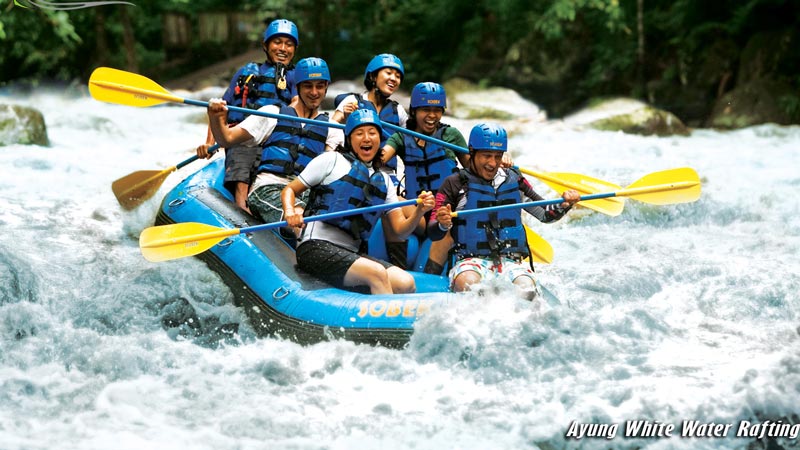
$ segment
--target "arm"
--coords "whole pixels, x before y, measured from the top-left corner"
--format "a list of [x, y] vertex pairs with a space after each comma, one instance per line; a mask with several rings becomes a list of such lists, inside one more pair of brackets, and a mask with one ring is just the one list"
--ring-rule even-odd
[[215, 143], [214, 139], [210, 125], [207, 130], [207, 135], [205, 143], [201, 145], [196, 148], [196, 153], [199, 158], [208, 158], [212, 155], [207, 152], [209, 147]]
[[[573, 190], [567, 190], [561, 197], [565, 200], [561, 204], [555, 205], [547, 205], [544, 207], [537, 206], [535, 207], [525, 208], [525, 211], [532, 215], [538, 220], [544, 223], [554, 222], [562, 218], [579, 199], [580, 197], [578, 192]], [[540, 195], [535, 192], [527, 180], [520, 176], [520, 190], [523, 195], [532, 201], [536, 201], [544, 199]]]
[[296, 178], [295, 178], [282, 190], [281, 195], [282, 206], [284, 211], [284, 218], [291, 227], [302, 227], [303, 223], [303, 215], [297, 211], [295, 207], [296, 197], [307, 189], [305, 185]]
[[391, 231], [400, 237], [400, 239], [405, 239], [416, 229], [417, 225], [426, 212], [431, 210], [434, 206], [434, 197], [432, 193], [427, 191], [421, 193], [418, 198], [422, 202], [417, 204], [413, 215], [407, 218], [404, 215], [401, 208], [396, 208], [391, 210], [384, 216], [388, 221]]
[[239, 126], [229, 128], [226, 123], [227, 119], [227, 109], [225, 101], [220, 99], [211, 99], [207, 111], [209, 122], [209, 128], [214, 139], [223, 147], [227, 148], [254, 138], [249, 132]]
[[426, 231], [427, 237], [433, 241], [441, 240], [445, 236], [452, 226], [452, 218], [451, 213], [458, 203], [458, 193], [460, 189], [459, 175], [452, 175], [445, 179], [436, 195], [434, 209], [436, 213], [431, 215]]

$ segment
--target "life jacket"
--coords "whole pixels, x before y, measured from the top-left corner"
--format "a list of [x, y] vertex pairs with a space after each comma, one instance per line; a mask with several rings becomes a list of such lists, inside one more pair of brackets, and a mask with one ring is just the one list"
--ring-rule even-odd
[[[312, 159], [325, 151], [328, 129], [325, 125], [307, 124], [304, 128], [300, 122], [282, 118], [277, 121], [275, 128], [269, 137], [264, 143], [258, 172], [267, 172], [285, 175], [298, 175]], [[282, 106], [279, 112], [283, 115], [297, 117], [297, 112], [293, 107]], [[329, 120], [327, 114], [319, 114], [314, 120], [326, 122]]]
[[[268, 61], [261, 64], [252, 62], [247, 64], [240, 70], [240, 74], [225, 93], [223, 99], [230, 105], [255, 110], [268, 105], [287, 105], [291, 102], [292, 96], [291, 83], [293, 83], [293, 65], [288, 67], [281, 64], [282, 76], [276, 77], [276, 66]], [[241, 122], [248, 115], [235, 111], [228, 111], [227, 120], [229, 124], [235, 124]]]
[[[481, 257], [490, 257], [496, 260], [503, 256], [519, 259], [529, 256], [525, 232], [522, 222], [520, 212], [517, 208], [485, 214], [475, 214], [454, 218], [454, 238], [457, 243], [455, 253], [462, 257], [476, 256]], [[491, 181], [487, 181], [462, 168], [460, 175], [463, 187], [466, 191], [466, 203], [463, 209], [472, 209], [519, 203], [521, 199], [520, 190], [520, 175], [517, 171], [507, 169], [508, 178], [495, 190]]]
[[[378, 170], [370, 176], [368, 167], [349, 152], [343, 155], [352, 164], [349, 172], [341, 178], [327, 185], [321, 185], [313, 187], [309, 200], [304, 212], [304, 216], [309, 216], [376, 205], [385, 203], [387, 192], [387, 187], [382, 173]], [[372, 228], [380, 216], [380, 212], [354, 215], [323, 221], [329, 224], [334, 225], [348, 232], [356, 239], [360, 239], [365, 243], [368, 239]]]
[[[400, 119], [398, 109], [398, 102], [392, 100], [388, 100], [387, 104], [382, 108], [379, 114], [380, 121], [399, 126]], [[357, 99], [358, 105], [358, 109], [368, 109], [377, 112], [377, 109], [371, 101], [364, 99], [362, 95], [357, 93], [346, 93], [337, 95], [334, 102], [336, 106], [347, 96], [352, 95]], [[380, 146], [382, 148], [394, 132], [386, 127], [381, 127], [382, 131]], [[395, 156], [385, 163], [384, 166], [396, 171], [397, 165], [397, 157]]]
[[[405, 168], [405, 185], [407, 196], [416, 198], [423, 190], [436, 192], [446, 177], [458, 171], [456, 160], [450, 158], [442, 145], [432, 142], [426, 142], [425, 146], [421, 147], [413, 136], [403, 134], [405, 153], [403, 160]], [[443, 125], [434, 132], [432, 137], [441, 141], [444, 131], [449, 125]]]

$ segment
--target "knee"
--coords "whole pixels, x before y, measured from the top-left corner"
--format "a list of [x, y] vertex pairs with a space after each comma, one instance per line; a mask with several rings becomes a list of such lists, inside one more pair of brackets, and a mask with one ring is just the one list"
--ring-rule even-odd
[[471, 271], [465, 271], [458, 275], [453, 281], [453, 292], [463, 292], [469, 290], [471, 285], [479, 283], [481, 280], [481, 276], [477, 272]]
[[389, 273], [393, 293], [398, 294], [412, 293], [416, 292], [416, 286], [414, 278], [408, 272], [401, 270], [396, 270], [388, 269], [394, 273]]

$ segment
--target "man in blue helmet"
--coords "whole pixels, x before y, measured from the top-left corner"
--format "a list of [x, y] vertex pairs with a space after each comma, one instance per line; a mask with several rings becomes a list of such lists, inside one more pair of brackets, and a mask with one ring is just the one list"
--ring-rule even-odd
[[[288, 105], [297, 94], [295, 87], [294, 67], [291, 63], [299, 43], [298, 29], [294, 23], [285, 19], [278, 19], [271, 22], [264, 31], [262, 46], [267, 58], [262, 64], [251, 62], [240, 68], [233, 76], [229, 87], [225, 92], [222, 98], [230, 105], [252, 109], [257, 109], [269, 105]], [[246, 199], [253, 172], [253, 168], [260, 155], [256, 147], [246, 147], [226, 148], [226, 158], [225, 185], [234, 195], [238, 205], [247, 211]], [[210, 127], [205, 144], [196, 149], [199, 157], [208, 157], [207, 148], [214, 143]], [[227, 123], [232, 126], [244, 120], [246, 115], [239, 112], [228, 112], [226, 119]]]
[[[228, 127], [225, 120], [227, 110], [224, 99], [211, 99], [208, 109], [209, 121], [213, 136], [221, 146], [243, 145], [258, 149], [259, 162], [256, 170], [257, 174], [247, 200], [251, 212], [266, 222], [280, 221], [282, 217], [280, 193], [287, 183], [300, 173], [313, 158], [340, 145], [343, 138], [341, 129], [315, 124], [304, 124], [292, 119], [288, 116], [301, 117], [327, 123], [329, 117], [318, 110], [326, 95], [331, 78], [327, 63], [319, 58], [311, 57], [300, 60], [295, 70], [296, 88], [298, 94], [289, 106], [266, 105], [258, 110], [288, 117], [277, 119], [251, 115], [234, 127]], [[305, 204], [304, 198], [298, 198], [296, 206], [301, 213]]]
[[[531, 264], [522, 261], [530, 256], [520, 211], [515, 209], [491, 213], [470, 215], [463, 218], [452, 218], [451, 212], [542, 199], [517, 170], [501, 168], [503, 156], [507, 150], [507, 133], [500, 125], [480, 123], [474, 126], [469, 137], [470, 162], [467, 168], [446, 178], [436, 195], [435, 215], [427, 226], [428, 237], [435, 241], [441, 239], [450, 231], [455, 243], [453, 250], [455, 263], [449, 272], [452, 290], [456, 292], [464, 291], [488, 277], [504, 276], [516, 285], [527, 298], [533, 298], [537, 292]], [[572, 189], [562, 195], [564, 203], [524, 209], [540, 221], [546, 223], [559, 220], [579, 199], [579, 194]]]
[[[379, 213], [356, 215], [332, 220], [311, 222], [305, 225], [295, 206], [297, 197], [310, 190], [311, 194], [304, 214], [308, 216], [387, 203], [397, 203], [397, 197], [388, 175], [380, 171], [381, 159], [380, 135], [382, 127], [378, 114], [371, 110], [364, 109], [351, 112], [345, 126], [345, 144], [334, 152], [328, 152], [313, 159], [299, 175], [287, 185], [282, 194], [285, 219], [289, 225], [299, 229], [304, 226], [296, 252], [298, 267], [334, 286], [342, 288], [360, 286], [367, 286], [372, 294], [410, 293], [416, 290], [414, 279], [409, 273], [387, 262], [367, 256], [365, 245], [372, 228], [378, 220]], [[398, 236], [408, 237], [425, 213], [434, 207], [434, 195], [430, 192], [422, 192], [413, 214], [407, 218], [398, 207], [383, 213], [383, 220]]]

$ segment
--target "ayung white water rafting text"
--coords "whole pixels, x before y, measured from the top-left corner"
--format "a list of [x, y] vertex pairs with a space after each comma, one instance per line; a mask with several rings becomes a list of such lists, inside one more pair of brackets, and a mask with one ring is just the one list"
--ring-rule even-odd
[[[780, 421], [767, 421], [761, 422], [739, 421], [735, 428], [735, 434], [731, 435], [731, 431], [734, 427], [734, 423], [705, 422], [694, 420], [685, 420], [680, 423], [680, 432], [676, 433], [676, 425], [672, 423], [663, 423], [658, 421], [640, 420], [632, 420], [624, 422], [624, 432], [623, 437], [632, 438], [670, 438], [674, 436], [681, 437], [709, 438], [744, 437], [760, 439], [767, 437], [797, 439], [800, 434], [800, 424], [791, 424]], [[614, 439], [617, 435], [620, 423], [583, 423], [573, 420], [565, 434], [565, 438], [578, 440], [586, 438], [595, 438]]]

